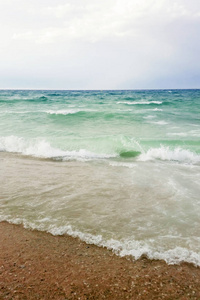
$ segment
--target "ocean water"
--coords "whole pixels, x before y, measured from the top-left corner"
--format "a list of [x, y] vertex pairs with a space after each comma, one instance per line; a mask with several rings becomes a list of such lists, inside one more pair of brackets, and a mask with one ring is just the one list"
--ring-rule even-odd
[[163, 259], [170, 264], [179, 263], [185, 261], [200, 266], [200, 90], [151, 90], [129, 91], [27, 91], [1, 90], [0, 95], [0, 219], [27, 227], [49, 232], [56, 235], [68, 234], [80, 238], [84, 241], [111, 249], [120, 256], [130, 255], [134, 260], [145, 254], [149, 259]]

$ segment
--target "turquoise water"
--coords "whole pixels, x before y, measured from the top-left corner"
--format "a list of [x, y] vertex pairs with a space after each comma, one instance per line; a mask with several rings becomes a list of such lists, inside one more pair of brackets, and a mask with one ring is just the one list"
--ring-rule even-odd
[[135, 259], [144, 254], [151, 258], [164, 259], [169, 263], [178, 263], [185, 260], [200, 266], [200, 217], [200, 94], [200, 90], [89, 91], [15, 91], [5, 90], [0, 92], [0, 127], [1, 195], [0, 219], [15, 223], [21, 223], [26, 227], [35, 228], [57, 234], [71, 234], [91, 243], [110, 248], [120, 255], [132, 255]]

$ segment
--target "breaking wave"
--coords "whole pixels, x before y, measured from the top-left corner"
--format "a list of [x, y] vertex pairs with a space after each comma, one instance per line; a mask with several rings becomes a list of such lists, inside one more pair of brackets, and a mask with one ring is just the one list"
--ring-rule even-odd
[[183, 149], [179, 147], [171, 148], [168, 146], [162, 146], [158, 148], [151, 148], [144, 150], [140, 143], [135, 140], [124, 136], [114, 137], [109, 136], [102, 138], [95, 137], [84, 141], [84, 147], [80, 144], [73, 147], [73, 142], [68, 141], [68, 150], [65, 146], [62, 150], [61, 148], [52, 146], [51, 143], [45, 140], [37, 139], [26, 139], [22, 137], [12, 136], [8, 136], [6, 137], [0, 137], [0, 151], [15, 153], [42, 158], [46, 158], [58, 160], [89, 160], [114, 158], [131, 159], [130, 164], [134, 160], [146, 162], [145, 161], [161, 160], [164, 161], [176, 161], [182, 163], [186, 163], [195, 164], [200, 162], [200, 155], [187, 149]]
[[149, 149], [146, 153], [142, 153], [138, 158], [139, 161], [148, 161], [157, 159], [165, 161], [173, 161], [189, 163], [196, 163], [200, 162], [200, 155], [197, 154], [188, 150], [178, 147], [174, 149], [170, 149], [170, 147], [166, 147], [162, 146], [159, 148], [153, 148]]
[[117, 102], [117, 104], [121, 104], [134, 105], [144, 105], [159, 104], [157, 105], [164, 103], [161, 101], [121, 101]]
[[100, 159], [112, 157], [112, 155], [103, 154], [99, 153], [94, 153], [90, 151], [83, 149], [71, 151], [67, 151], [56, 148], [51, 146], [50, 143], [44, 140], [39, 141], [35, 140], [32, 140], [28, 141], [23, 138], [14, 136], [10, 136], [8, 137], [2, 137], [0, 140], [0, 151], [19, 153], [25, 155], [33, 156], [41, 158], [53, 158], [57, 160], [86, 159], [84, 160], [91, 159]]
[[46, 111], [47, 114], [56, 115], [65, 115], [74, 114], [82, 112], [92, 112], [95, 110], [91, 110], [75, 109], [68, 109], [64, 110], [50, 110]]
[[70, 225], [58, 226], [54, 224], [44, 224], [47, 223], [51, 220], [48, 218], [41, 220], [40, 224], [33, 223], [20, 218], [11, 218], [8, 216], [0, 216], [0, 221], [7, 221], [14, 224], [22, 224], [25, 228], [48, 232], [55, 236], [60, 235], [64, 235], [66, 234], [75, 238], [79, 238], [88, 244], [93, 244], [100, 247], [105, 247], [113, 252], [119, 256], [124, 257], [131, 257], [136, 260], [142, 258], [140, 257], [145, 256], [150, 259], [163, 260], [168, 264], [179, 264], [183, 262], [191, 263], [196, 266], [200, 266], [200, 254], [191, 250], [182, 247], [176, 246], [174, 248], [166, 250], [158, 245], [159, 241], [153, 240], [139, 241], [132, 239], [124, 239], [120, 240], [112, 239], [105, 239], [101, 234], [97, 235], [92, 234], [83, 232], [75, 229]]

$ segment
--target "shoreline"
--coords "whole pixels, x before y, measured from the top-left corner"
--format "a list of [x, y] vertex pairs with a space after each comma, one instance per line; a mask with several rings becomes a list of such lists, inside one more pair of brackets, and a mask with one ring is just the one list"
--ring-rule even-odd
[[25, 229], [20, 225], [15, 225], [4, 222], [0, 222], [0, 299], [200, 299], [200, 268], [188, 263], [183, 263], [179, 265], [167, 265], [164, 261], [150, 260], [144, 257], [135, 261], [119, 257], [108, 249], [86, 244], [78, 239], [68, 236], [54, 236], [49, 233]]

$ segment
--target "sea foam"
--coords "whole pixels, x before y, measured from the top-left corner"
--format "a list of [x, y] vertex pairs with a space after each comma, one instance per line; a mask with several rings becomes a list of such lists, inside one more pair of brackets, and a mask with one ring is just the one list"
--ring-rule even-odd
[[[109, 144], [110, 150], [106, 152], [100, 151], [99, 144], [97, 144], [94, 151], [91, 151], [83, 148], [75, 150], [64, 150], [53, 146], [47, 141], [43, 139], [26, 139], [22, 137], [12, 136], [8, 136], [6, 137], [0, 137], [0, 151], [18, 153], [25, 155], [37, 157], [42, 158], [51, 158], [57, 160], [84, 160], [103, 159], [123, 157], [124, 158], [134, 158], [138, 161], [162, 160], [165, 161], [175, 161], [185, 163], [195, 164], [200, 162], [200, 155], [196, 154], [196, 153], [189, 150], [178, 147], [174, 149], [166, 146], [162, 146], [158, 148], [151, 148], [145, 151], [140, 144], [140, 143], [135, 140], [127, 139], [121, 137], [117, 139], [109, 140], [110, 146]], [[127, 166], [131, 163], [122, 162]]]
[[117, 103], [117, 104], [121, 104], [134, 105], [145, 105], [156, 104], [160, 105], [158, 104], [162, 104], [162, 101], [122, 101], [124, 102], [120, 101], [118, 102]]
[[[155, 241], [149, 240], [143, 241], [139, 241], [132, 239], [125, 239], [121, 240], [111, 239], [106, 239], [100, 234], [96, 235], [89, 233], [85, 233], [72, 227], [72, 226], [68, 224], [63, 226], [57, 226], [53, 224], [45, 225], [45, 221], [38, 224], [19, 218], [10, 218], [10, 216], [0, 216], [0, 221], [5, 221], [9, 222], [13, 224], [22, 224], [24, 228], [31, 229], [48, 232], [55, 236], [60, 235], [64, 235], [66, 234], [76, 238], [80, 238], [80, 239], [88, 244], [93, 244], [100, 247], [104, 247], [112, 251], [119, 256], [124, 257], [131, 257], [136, 260], [142, 258], [140, 257], [145, 255], [148, 259], [153, 259], [164, 260], [168, 264], [179, 264], [182, 262], [187, 262], [192, 264], [196, 266], [200, 266], [200, 253], [181, 247], [175, 247], [171, 249], [165, 250], [158, 246], [154, 246], [156, 245]], [[47, 221], [52, 221], [48, 219]]]
[[197, 154], [185, 149], [182, 149], [178, 147], [174, 149], [171, 149], [168, 147], [161, 146], [160, 148], [152, 148], [147, 151], [147, 152], [140, 154], [139, 158], [138, 156], [138, 161], [146, 161], [158, 159], [166, 161], [174, 161], [188, 163], [196, 163], [200, 162], [200, 155]]
[[33, 139], [31, 140], [27, 140], [21, 137], [13, 136], [6, 137], [0, 137], [0, 151], [10, 152], [15, 153], [19, 153], [24, 155], [33, 156], [41, 158], [53, 158], [57, 160], [71, 160], [75, 159], [80, 160], [101, 159], [108, 158], [116, 156], [115, 155], [103, 153], [97, 153], [84, 149], [75, 150], [69, 151], [62, 150], [51, 146], [50, 143], [44, 140]]
[[161, 121], [150, 122], [151, 124], [162, 125], [166, 125], [169, 123], [163, 120], [159, 120]]
[[64, 110], [52, 110], [44, 111], [48, 114], [55, 115], [64, 115], [75, 114], [81, 112], [92, 112], [96, 110], [82, 109], [64, 109], [66, 110], [62, 109]]

